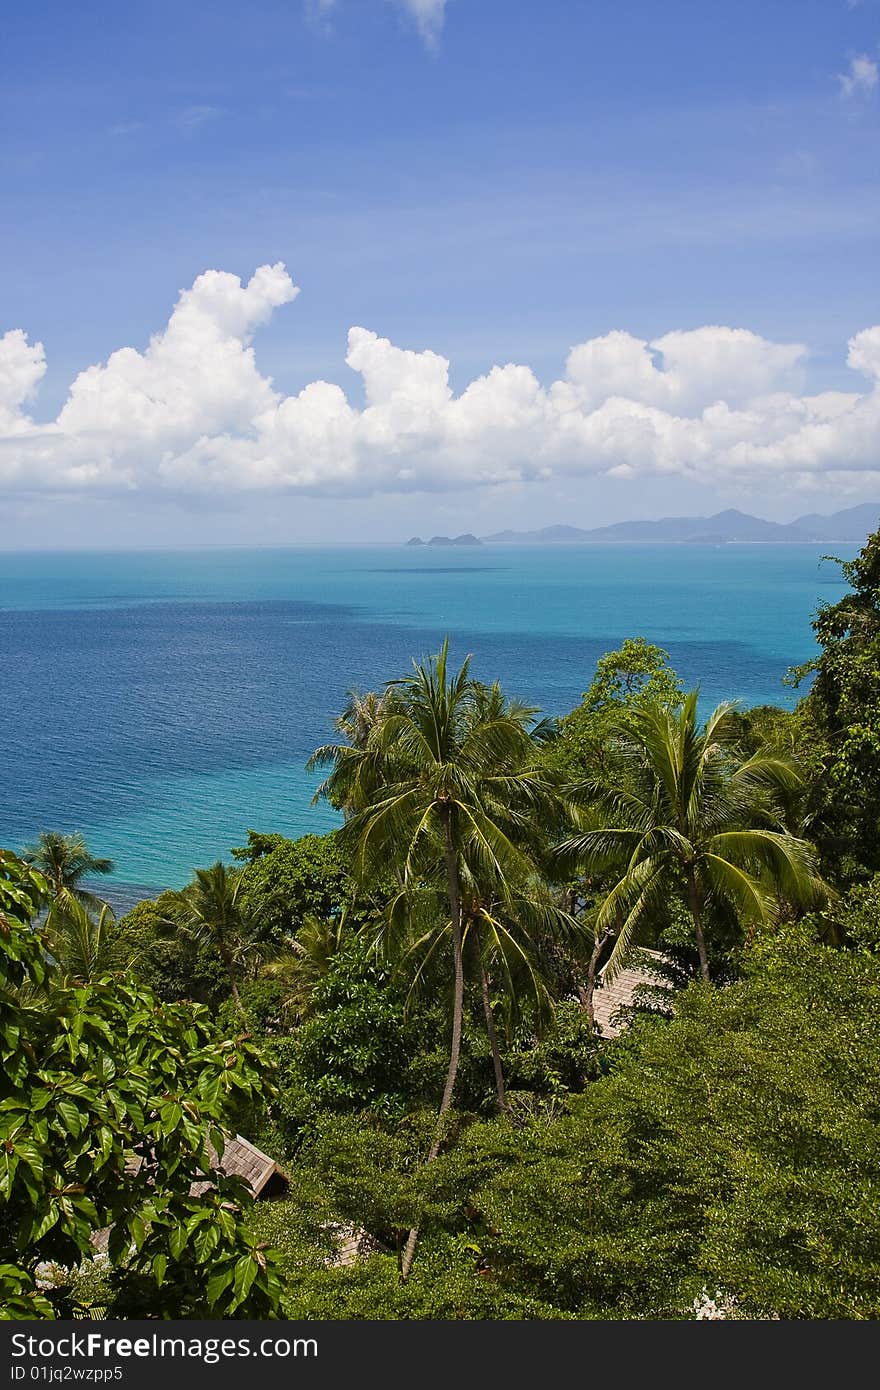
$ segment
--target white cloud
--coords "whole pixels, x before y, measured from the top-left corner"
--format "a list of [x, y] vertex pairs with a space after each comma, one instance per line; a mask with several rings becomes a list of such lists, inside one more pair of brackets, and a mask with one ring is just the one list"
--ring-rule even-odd
[[235, 275], [208, 270], [181, 294], [166, 327], [141, 351], [126, 346], [78, 375], [56, 420], [39, 425], [25, 411], [46, 369], [43, 348], [15, 329], [0, 339], [0, 482], [7, 490], [230, 494], [259, 490], [289, 490], [311, 495], [348, 496], [446, 490], [599, 474], [635, 479], [649, 475], [677, 475], [709, 485], [785, 478], [799, 487], [880, 475], [880, 325], [858, 332], [849, 342], [848, 366], [859, 375], [855, 390], [804, 394], [802, 377], [807, 351], [801, 344], [772, 342], [742, 328], [712, 326], [672, 331], [649, 343], [620, 330], [573, 346], [560, 379], [545, 387], [525, 365], [495, 366], [456, 396], [449, 385], [449, 361], [435, 352], [403, 349], [361, 326], [350, 329], [346, 362], [363, 382], [365, 404], [357, 408], [339, 385], [316, 380], [294, 396], [283, 396], [258, 368], [251, 339], [260, 325], [298, 293], [283, 265], [261, 266], [246, 285]]
[[446, 0], [398, 0], [404, 9], [413, 17], [424, 40], [430, 44], [436, 40], [443, 26], [445, 17]]
[[[447, 0], [394, 0], [395, 4], [413, 19], [422, 38], [429, 46], [436, 42], [443, 27]], [[337, 6], [337, 0], [306, 0], [306, 13], [315, 21], [325, 20]]]
[[7, 332], [0, 340], [0, 436], [21, 434], [32, 428], [32, 423], [21, 408], [32, 399], [46, 370], [45, 352], [42, 343], [29, 344], [24, 331], [18, 329]]
[[574, 348], [568, 357], [566, 381], [557, 387], [562, 394], [571, 393], [581, 406], [593, 409], [610, 395], [629, 395], [643, 402], [688, 414], [718, 399], [721, 391], [727, 405], [742, 404], [782, 383], [806, 355], [803, 346], [773, 344], [747, 330], [716, 327], [705, 327], [685, 332], [673, 331], [649, 344], [618, 331]]
[[837, 76], [842, 95], [847, 98], [870, 96], [875, 92], [880, 82], [880, 71], [877, 63], [866, 54], [859, 54], [851, 60], [847, 71]]

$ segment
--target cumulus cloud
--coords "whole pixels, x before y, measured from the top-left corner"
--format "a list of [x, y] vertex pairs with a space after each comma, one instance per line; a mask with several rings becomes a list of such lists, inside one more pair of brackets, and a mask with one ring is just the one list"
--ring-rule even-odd
[[849, 99], [872, 95], [877, 89], [880, 82], [880, 71], [877, 63], [866, 54], [859, 54], [852, 59], [846, 72], [837, 76], [842, 95]]
[[455, 395], [449, 383], [449, 360], [433, 351], [404, 349], [362, 326], [349, 330], [346, 363], [362, 379], [364, 404], [355, 406], [340, 385], [318, 380], [294, 395], [283, 395], [258, 367], [252, 342], [256, 330], [299, 293], [282, 264], [261, 266], [246, 284], [233, 274], [208, 270], [181, 294], [167, 324], [142, 351], [127, 346], [78, 374], [55, 421], [40, 425], [27, 411], [46, 368], [44, 349], [16, 328], [0, 339], [0, 483], [9, 491], [70, 490], [229, 493], [251, 490], [293, 490], [312, 495], [360, 495], [445, 490], [591, 474], [629, 478], [668, 473], [711, 484], [765, 480], [776, 474], [804, 486], [834, 479], [838, 487], [880, 472], [880, 325], [858, 332], [849, 342], [847, 363], [855, 374], [853, 391], [804, 392], [805, 345], [773, 342], [743, 328], [713, 326], [671, 331], [649, 342], [620, 330], [574, 345], [558, 380], [544, 386], [527, 365], [497, 365]]
[[22, 407], [35, 396], [38, 386], [47, 369], [43, 345], [39, 342], [30, 345], [23, 330], [16, 329], [7, 332], [0, 340], [0, 437], [24, 433], [33, 427], [32, 422], [23, 412]]

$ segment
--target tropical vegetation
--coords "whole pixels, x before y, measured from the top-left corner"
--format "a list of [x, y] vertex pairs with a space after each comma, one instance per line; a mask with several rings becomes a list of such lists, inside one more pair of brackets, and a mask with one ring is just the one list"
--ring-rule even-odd
[[[131, 1316], [332, 1319], [874, 1319], [880, 1316], [880, 554], [880, 533], [844, 569], [848, 595], [816, 614], [817, 659], [789, 676], [806, 687], [795, 708], [705, 709], [658, 646], [636, 637], [601, 658], [577, 709], [555, 721], [452, 661], [448, 643], [376, 692], [351, 692], [330, 739], [311, 760], [342, 823], [334, 833], [294, 841], [261, 829], [182, 888], [135, 904], [117, 921], [95, 883], [113, 868], [75, 834], [47, 830], [27, 852], [0, 851], [0, 1226], [3, 1317]], [[272, 1155], [290, 1180], [284, 1196], [260, 1201], [222, 1166], [227, 1139], [240, 1133]], [[634, 969], [643, 982], [610, 1018], [605, 1002]]]

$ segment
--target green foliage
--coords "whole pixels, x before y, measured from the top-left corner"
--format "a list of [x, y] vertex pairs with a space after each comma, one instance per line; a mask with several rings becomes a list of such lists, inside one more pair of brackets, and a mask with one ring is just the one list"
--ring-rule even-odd
[[[272, 1020], [266, 1043], [276, 1061], [276, 1094], [269, 1119], [257, 1113], [247, 1119], [248, 1130], [270, 1151], [296, 1155], [297, 1166], [302, 1162], [302, 1149], [331, 1117], [369, 1112], [380, 1124], [394, 1126], [407, 1116], [434, 1105], [448, 1068], [448, 1008], [445, 998], [406, 999], [405, 983], [369, 950], [365, 941], [356, 940], [347, 944], [314, 990], [309, 1018], [287, 1033]], [[463, 1111], [486, 1112], [493, 1106], [492, 1064], [478, 995], [467, 993], [462, 1052], [457, 1088], [458, 1104]], [[541, 1061], [530, 1064], [527, 1054], [534, 1043], [525, 1033], [505, 1057], [518, 1077], [524, 1068], [552, 1090], [577, 1071], [580, 1053], [573, 1034], [570, 1042], [560, 1033], [558, 1054], [549, 1035], [541, 1045]], [[245, 985], [242, 994], [249, 1022], [256, 1021], [249, 996], [263, 984]], [[234, 1017], [221, 1011], [221, 1024]]]
[[[875, 1023], [880, 999], [880, 961], [815, 945], [804, 931], [791, 929], [788, 936], [761, 944], [748, 957], [745, 979], [722, 990], [694, 984], [679, 998], [675, 1019], [646, 1018], [604, 1051], [607, 1075], [561, 1105], [517, 1113], [516, 1122], [459, 1120], [438, 1160], [426, 1167], [418, 1162], [431, 1116], [391, 1131], [366, 1114], [327, 1119], [298, 1156], [298, 1176], [321, 1220], [361, 1229], [390, 1251], [348, 1269], [326, 1269], [327, 1247], [302, 1229], [286, 1278], [289, 1317], [689, 1317], [704, 1288], [722, 1291], [735, 1316], [758, 1318], [876, 1318], [880, 1312], [880, 1050]], [[396, 1280], [396, 1255], [414, 1210], [420, 1213], [423, 1249], [406, 1286]]]
[[816, 830], [814, 799], [816, 789], [824, 777], [824, 762], [827, 751], [826, 740], [816, 724], [813, 707], [803, 699], [793, 711], [773, 706], [760, 706], [731, 712], [731, 726], [735, 733], [741, 754], [748, 757], [757, 755], [773, 759], [780, 758], [796, 765], [801, 773], [801, 785], [777, 789], [777, 802], [782, 819], [790, 833], [814, 840]]
[[[465, 1174], [459, 1163], [450, 1170], [445, 1158], [427, 1169], [420, 1161], [434, 1125], [434, 1115], [427, 1111], [388, 1131], [371, 1115], [325, 1117], [297, 1159], [297, 1191], [275, 1211], [263, 1209], [258, 1218], [259, 1232], [281, 1246], [286, 1289], [285, 1310], [288, 1317], [316, 1319], [526, 1318], [566, 1316], [560, 1311], [497, 1283], [492, 1271], [484, 1270], [467, 1212], [467, 1185], [485, 1174], [486, 1164]], [[423, 1259], [415, 1263], [409, 1282], [400, 1283], [399, 1260], [407, 1229], [420, 1212], [430, 1231]], [[348, 1268], [338, 1264], [344, 1240], [358, 1234], [364, 1241], [364, 1253]], [[508, 1144], [505, 1153], [512, 1154], [516, 1146]]]
[[880, 874], [876, 874], [868, 883], [854, 887], [834, 915], [836, 924], [844, 939], [857, 948], [880, 955]]
[[130, 955], [134, 975], [161, 999], [170, 1002], [186, 999], [216, 1007], [228, 996], [229, 984], [225, 970], [209, 946], [195, 942], [185, 930], [183, 911], [177, 893], [163, 893], [157, 900], [140, 902], [119, 921], [117, 939], [121, 952]]
[[[384, 919], [393, 937], [401, 917], [407, 931], [410, 903], [427, 887], [443, 886], [449, 917], [452, 1012], [448, 1071], [427, 1163], [436, 1158], [459, 1071], [464, 1008], [463, 917], [466, 898], [508, 904], [520, 886], [537, 873], [532, 852], [537, 817], [555, 804], [552, 786], [536, 763], [534, 732], [536, 709], [506, 697], [497, 683], [489, 687], [472, 680], [467, 657], [458, 672], [449, 671], [447, 639], [438, 653], [423, 664], [414, 663], [412, 675], [389, 684], [388, 699], [370, 703], [369, 718], [340, 725], [351, 741], [318, 748], [310, 763], [331, 769], [319, 792], [350, 815], [340, 836], [353, 851], [356, 877], [369, 883], [390, 869], [398, 882], [402, 912]], [[419, 1230], [413, 1225], [400, 1272], [407, 1278]], [[494, 1036], [491, 1005], [486, 1010], [487, 1027]]]
[[597, 1041], [589, 1025], [585, 1011], [580, 1004], [569, 1000], [555, 1004], [552, 1025], [539, 1040], [529, 1036], [516, 1038], [514, 1045], [505, 1053], [505, 1069], [508, 1079], [509, 1099], [519, 1111], [540, 1110], [544, 1098], [562, 1099], [571, 1092], [578, 1092], [598, 1074]]
[[533, 1297], [519, 1294], [496, 1282], [491, 1271], [480, 1267], [478, 1253], [469, 1241], [449, 1240], [441, 1250], [428, 1250], [406, 1282], [402, 1284], [396, 1257], [377, 1253], [349, 1268], [312, 1269], [290, 1279], [285, 1300], [286, 1316], [297, 1319], [338, 1320], [341, 1308], [348, 1320], [559, 1320], [567, 1314]]
[[416, 1215], [421, 1195], [419, 1180], [421, 1161], [431, 1134], [433, 1116], [427, 1111], [412, 1114], [390, 1125], [374, 1112], [365, 1111], [350, 1115], [321, 1115], [297, 1161], [324, 1195], [326, 1208], [345, 1224], [368, 1232], [372, 1237], [392, 1248], [399, 1245]]
[[259, 1036], [267, 1038], [288, 1032], [285, 1016], [285, 987], [282, 981], [261, 976], [243, 981], [240, 987], [241, 1013], [231, 998], [226, 998], [217, 1010], [217, 1019], [222, 1032], [234, 1032], [241, 1029], [243, 1016], [247, 1029]]
[[337, 1250], [336, 1227], [326, 1191], [308, 1167], [298, 1163], [295, 1180], [286, 1196], [256, 1203], [249, 1216], [249, 1223], [257, 1240], [276, 1252], [278, 1273], [286, 1286], [300, 1271], [321, 1269], [332, 1259]]
[[237, 868], [229, 869], [221, 860], [206, 869], [196, 869], [192, 882], [175, 896], [175, 911], [166, 924], [169, 930], [181, 929], [198, 946], [209, 947], [225, 970], [236, 1009], [242, 1013], [238, 983], [249, 956], [255, 955], [256, 939], [255, 923], [241, 901], [242, 873]]
[[10, 919], [20, 923], [29, 923], [49, 899], [50, 887], [44, 875], [21, 860], [9, 851], [0, 849], [0, 931], [10, 932]]
[[731, 712], [731, 720], [741, 751], [748, 756], [759, 752], [786, 757], [797, 757], [801, 747], [801, 722], [796, 712], [770, 705], [764, 705], [743, 709], [736, 709]]
[[413, 1096], [408, 1071], [414, 1049], [413, 1022], [406, 1014], [404, 994], [363, 942], [355, 941], [334, 958], [326, 975], [315, 985], [310, 1016], [289, 1038], [274, 1038], [272, 1046], [277, 1062], [277, 1099], [272, 1111], [286, 1150], [294, 1150], [321, 1110], [332, 1112], [360, 1111], [366, 1107], [388, 1116], [400, 1116]]
[[332, 1109], [371, 1106], [381, 1109], [396, 1104], [400, 1081], [408, 1060], [408, 1029], [401, 990], [390, 982], [388, 972], [360, 945], [337, 957], [326, 976], [316, 985], [312, 1017], [302, 1026], [297, 1037], [299, 1071], [318, 1105]]
[[241, 906], [256, 924], [261, 939], [278, 942], [295, 935], [309, 919], [337, 918], [352, 898], [353, 892], [349, 863], [335, 832], [323, 836], [307, 835], [293, 842], [279, 835], [263, 835], [249, 829], [247, 846], [232, 850], [236, 857], [247, 862], [240, 892]]
[[548, 743], [540, 759], [545, 766], [571, 779], [587, 775], [613, 778], [617, 773], [611, 734], [628, 720], [630, 713], [649, 703], [665, 704], [674, 709], [682, 703], [685, 692], [665, 650], [640, 637], [626, 640], [620, 648], [607, 653], [598, 659], [595, 673], [580, 705], [560, 722], [558, 737]]
[[[694, 985], [680, 998], [674, 1022], [645, 1021], [614, 1046], [612, 1074], [572, 1101], [572, 1117], [521, 1135], [519, 1162], [505, 1165], [470, 1198], [484, 1219], [484, 1254], [499, 1276], [583, 1317], [613, 1311], [628, 1317], [685, 1316], [703, 1287], [723, 1289], [748, 1317], [876, 1318], [880, 1309], [880, 1135], [877, 1100], [880, 1091], [880, 1056], [876, 1024], [880, 995], [880, 963], [816, 946], [797, 933], [762, 949], [743, 981], [719, 991]], [[480, 1131], [470, 1130], [461, 1142], [482, 1143]]]
[[641, 637], [625, 640], [621, 648], [605, 654], [597, 661], [595, 674], [588, 689], [583, 696], [583, 704], [588, 710], [597, 711], [618, 705], [637, 708], [638, 704], [660, 702], [674, 708], [683, 703], [684, 691], [677, 675], [671, 667], [668, 654], [665, 650]]
[[[35, 1301], [35, 1267], [46, 1260], [74, 1269], [93, 1256], [92, 1236], [109, 1227], [108, 1253], [116, 1286], [114, 1310], [122, 1315], [148, 1306], [161, 1316], [268, 1316], [276, 1310], [279, 1286], [271, 1255], [258, 1247], [243, 1218], [250, 1196], [242, 1183], [219, 1172], [209, 1146], [219, 1153], [240, 1101], [255, 1101], [264, 1085], [261, 1057], [248, 1040], [218, 1041], [206, 1009], [161, 1004], [146, 988], [126, 978], [101, 979], [81, 988], [55, 983], [48, 970], [41, 937], [7, 914], [0, 923], [0, 1236], [11, 1258], [1, 1278], [7, 1316], [50, 1316], [51, 1292]], [[2, 874], [4, 896], [22, 883], [22, 872], [4, 856]], [[36, 1004], [17, 992], [26, 985], [43, 987]], [[208, 1175], [212, 1187], [199, 1195], [191, 1189]], [[210, 1258], [212, 1274], [206, 1285], [203, 1270]]]
[[862, 878], [880, 868], [880, 532], [874, 532], [855, 560], [840, 563], [841, 571], [851, 590], [836, 605], [822, 605], [812, 625], [822, 650], [817, 659], [791, 674], [795, 683], [809, 672], [815, 671], [815, 681], [803, 703], [805, 716], [814, 726], [822, 775], [815, 780], [810, 802], [814, 833], [827, 862], [835, 864], [846, 882]]
[[472, 874], [480, 873], [499, 889], [510, 871], [528, 875], [529, 858], [519, 843], [525, 809], [543, 806], [550, 790], [534, 766], [534, 744], [530, 734], [537, 710], [505, 697], [499, 686], [485, 687], [469, 676], [469, 657], [457, 673], [448, 670], [448, 647], [445, 642], [440, 653], [404, 679], [391, 683], [392, 702], [371, 727], [366, 744], [330, 744], [315, 751], [311, 764], [332, 769], [320, 791], [335, 803], [347, 805], [353, 813], [338, 838], [352, 852], [355, 875], [373, 882], [376, 872], [393, 871], [399, 884], [432, 882], [447, 872], [446, 851], [450, 845], [454, 862], [466, 859]]
[[294, 937], [287, 938], [284, 947], [268, 955], [260, 968], [263, 979], [272, 983], [278, 991], [280, 1016], [288, 1025], [301, 1021], [314, 1012], [316, 987], [332, 967], [335, 957], [352, 938], [352, 923], [337, 919], [307, 919]]
[[33, 1276], [18, 1264], [0, 1263], [0, 1320], [8, 1321], [53, 1318], [55, 1314], [51, 1301], [37, 1289]]

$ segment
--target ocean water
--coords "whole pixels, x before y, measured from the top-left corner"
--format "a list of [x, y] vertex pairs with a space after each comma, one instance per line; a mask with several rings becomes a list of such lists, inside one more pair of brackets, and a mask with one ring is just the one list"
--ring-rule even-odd
[[[337, 820], [327, 805], [310, 805], [315, 782], [303, 769], [310, 751], [330, 737], [349, 688], [371, 689], [409, 669], [411, 658], [430, 654], [448, 633], [456, 659], [472, 652], [474, 673], [558, 715], [577, 704], [599, 656], [637, 634], [666, 647], [687, 686], [699, 685], [706, 712], [721, 698], [793, 706], [798, 696], [780, 683], [788, 667], [815, 653], [810, 621], [819, 601], [835, 602], [844, 591], [837, 567], [822, 558], [823, 546], [656, 546], [417, 548], [399, 546], [76, 554], [0, 553], [0, 843], [18, 849], [44, 828], [82, 831], [94, 852], [115, 858], [116, 874], [102, 886], [121, 905], [164, 886], [183, 886], [196, 866], [212, 862], [245, 840], [248, 827], [296, 835], [329, 829]], [[839, 546], [845, 559], [857, 548]]]

